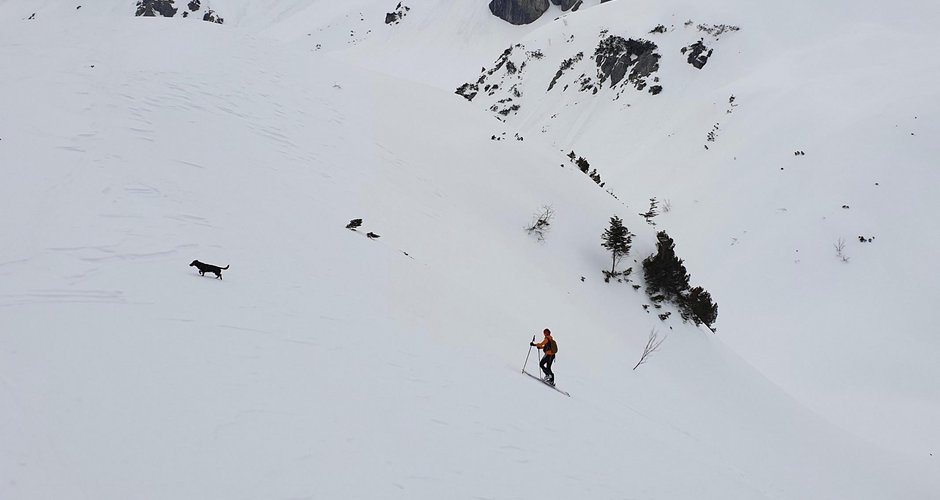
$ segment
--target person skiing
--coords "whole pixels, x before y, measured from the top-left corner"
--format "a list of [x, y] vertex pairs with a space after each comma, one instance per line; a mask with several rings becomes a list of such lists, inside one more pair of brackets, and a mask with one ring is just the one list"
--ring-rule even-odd
[[546, 328], [543, 332], [544, 336], [544, 340], [538, 343], [530, 342], [530, 346], [533, 346], [543, 350], [544, 354], [539, 365], [545, 375], [545, 381], [550, 385], [554, 386], [554, 374], [551, 368], [557, 352], [557, 344], [552, 337], [550, 329]]

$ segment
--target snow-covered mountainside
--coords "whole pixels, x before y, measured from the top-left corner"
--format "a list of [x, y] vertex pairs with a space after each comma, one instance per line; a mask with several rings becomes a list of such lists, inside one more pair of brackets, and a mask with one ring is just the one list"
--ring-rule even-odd
[[938, 208], [932, 192], [939, 185], [936, 88], [938, 69], [931, 56], [940, 46], [933, 29], [940, 16], [936, 3], [920, 3], [903, 12], [876, 2], [829, 2], [800, 8], [729, 1], [699, 7], [671, 1], [668, 10], [654, 2], [614, 2], [572, 15], [521, 38], [457, 88], [457, 92], [529, 136], [537, 135], [586, 159], [601, 180], [638, 212], [646, 211], [650, 197], [671, 209], [655, 220], [677, 238], [691, 270], [722, 299], [722, 332], [729, 343], [771, 378], [818, 411], [882, 445], [930, 454], [940, 442], [940, 367], [935, 361], [940, 344], [929, 310], [940, 300], [940, 293], [924, 268], [940, 247], [940, 239], [931, 229]]
[[[495, 17], [485, 1], [245, 0], [170, 2], [174, 17], [134, 15], [149, 2], [106, 0], [82, 5], [51, 0], [0, 0], [0, 168], [0, 201], [0, 499], [341, 498], [932, 499], [940, 493], [935, 353], [927, 308], [937, 296], [919, 265], [940, 246], [931, 228], [935, 113], [930, 4], [911, 12], [887, 11], [873, 3], [815, 6], [760, 6], [727, 0], [708, 7], [691, 2], [590, 2], [573, 12], [556, 5], [530, 25], [515, 26]], [[640, 261], [655, 251], [657, 231], [667, 230], [696, 283], [709, 289], [719, 304], [718, 335], [684, 322], [670, 304], [658, 309], [645, 292]], [[603, 282], [611, 261], [600, 239], [614, 214], [634, 233], [630, 282]], [[560, 345], [555, 371], [568, 399], [520, 373], [537, 369], [529, 341], [548, 326]], [[543, 241], [524, 230], [546, 206], [555, 212]], [[221, 281], [188, 265], [195, 259], [227, 267]], [[666, 340], [635, 372], [651, 330]], [[567, 156], [572, 150], [597, 170], [594, 180]], [[471, 101], [454, 92], [466, 82], [480, 87]], [[223, 23], [180, 14], [213, 10]], [[652, 196], [659, 200], [659, 215], [643, 218]], [[519, 109], [491, 108], [510, 96]], [[843, 237], [845, 263], [831, 246]]]

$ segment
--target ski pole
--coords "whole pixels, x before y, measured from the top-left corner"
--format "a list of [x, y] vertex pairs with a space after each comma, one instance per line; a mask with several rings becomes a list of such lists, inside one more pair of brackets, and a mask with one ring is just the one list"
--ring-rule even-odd
[[[525, 370], [526, 365], [527, 367], [527, 362], [531, 353], [531, 351], [532, 347], [530, 342], [530, 347], [528, 351], [524, 365], [522, 371], [524, 374]], [[533, 335], [532, 340], [531, 342], [534, 342], [535, 338], [535, 335]]]

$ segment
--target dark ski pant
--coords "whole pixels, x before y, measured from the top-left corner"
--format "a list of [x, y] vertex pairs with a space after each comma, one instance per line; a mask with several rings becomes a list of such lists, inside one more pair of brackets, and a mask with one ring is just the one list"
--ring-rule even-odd
[[541, 360], [539, 365], [543, 372], [548, 378], [553, 379], [554, 377], [551, 367], [555, 359], [555, 355], [545, 354]]

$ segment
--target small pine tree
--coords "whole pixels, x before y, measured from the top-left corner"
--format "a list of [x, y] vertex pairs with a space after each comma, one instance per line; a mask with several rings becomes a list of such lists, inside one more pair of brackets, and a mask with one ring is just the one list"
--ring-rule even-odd
[[652, 296], [660, 293], [672, 300], [678, 299], [684, 291], [689, 290], [689, 281], [690, 277], [684, 266], [683, 261], [676, 256], [674, 248], [674, 242], [665, 231], [659, 231], [657, 235], [657, 253], [650, 256], [643, 261], [643, 265], [648, 293]]
[[610, 220], [610, 226], [606, 229], [602, 235], [602, 246], [612, 253], [612, 266], [609, 275], [616, 276], [615, 268], [618, 262], [629, 253], [633, 236], [626, 227], [624, 227], [620, 218], [614, 215]]
[[682, 305], [683, 309], [688, 312], [693, 320], [697, 325], [703, 323], [710, 328], [717, 319], [718, 311], [718, 306], [713, 301], [709, 292], [700, 287], [696, 287], [691, 289], [684, 299]]
[[639, 214], [645, 218], [648, 224], [655, 226], [657, 224], [651, 220], [658, 215], [657, 209], [658, 207], [658, 200], [654, 197], [650, 199], [650, 208], [648, 212]]

